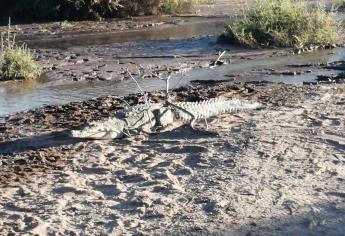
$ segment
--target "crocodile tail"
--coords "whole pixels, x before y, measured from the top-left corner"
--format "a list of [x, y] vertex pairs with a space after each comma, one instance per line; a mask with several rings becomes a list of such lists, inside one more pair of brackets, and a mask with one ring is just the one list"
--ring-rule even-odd
[[185, 102], [173, 103], [178, 107], [182, 108], [181, 110], [177, 109], [178, 116], [184, 120], [190, 120], [192, 119], [191, 115], [193, 115], [195, 119], [203, 119], [222, 114], [228, 113], [245, 110], [256, 109], [262, 106], [260, 103], [247, 101], [245, 100], [240, 100], [236, 99], [230, 100], [223, 98], [215, 98], [207, 100], [198, 102]]

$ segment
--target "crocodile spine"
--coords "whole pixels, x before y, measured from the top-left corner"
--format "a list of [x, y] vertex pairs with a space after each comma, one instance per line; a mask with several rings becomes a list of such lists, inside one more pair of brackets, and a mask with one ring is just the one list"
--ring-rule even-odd
[[197, 102], [181, 102], [173, 103], [176, 107], [183, 108], [174, 110], [176, 116], [181, 119], [185, 121], [189, 121], [193, 119], [192, 114], [194, 117], [194, 119], [205, 119], [222, 114], [228, 113], [245, 110], [256, 109], [262, 106], [260, 103], [255, 102], [255, 103], [247, 101], [235, 99], [231, 100], [228, 100], [224, 98], [213, 98], [208, 100]]
[[214, 98], [199, 102], [177, 102], [171, 103], [169, 102], [165, 105], [159, 103], [139, 105], [131, 107], [128, 109], [117, 112], [114, 118], [109, 118], [106, 120], [93, 122], [87, 127], [81, 130], [72, 131], [71, 133], [72, 137], [78, 138], [101, 139], [109, 139], [120, 138], [126, 135], [130, 135], [130, 131], [151, 130], [159, 127], [164, 128], [179, 120], [186, 123], [189, 122], [192, 127], [196, 119], [205, 119], [222, 114], [243, 110], [256, 109], [262, 106], [260, 103], [241, 100], [236, 99], [230, 100], [223, 98]]

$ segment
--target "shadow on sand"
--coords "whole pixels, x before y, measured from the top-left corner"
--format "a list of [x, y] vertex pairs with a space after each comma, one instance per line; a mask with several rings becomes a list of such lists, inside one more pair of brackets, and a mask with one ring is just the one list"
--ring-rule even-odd
[[[73, 138], [69, 136], [69, 131], [65, 130], [67, 131], [56, 132], [36, 135], [15, 140], [0, 143], [0, 154], [6, 155], [11, 154], [18, 153], [45, 148], [57, 147], [65, 145], [69, 145], [87, 141], [92, 139], [79, 139]], [[195, 139], [215, 137], [219, 134], [215, 132], [202, 130], [192, 129], [188, 126], [182, 126], [172, 131], [150, 135], [149, 141], [144, 141], [150, 143], [175, 142], [180, 139]], [[130, 145], [130, 141], [124, 139], [115, 140], [120, 144], [126, 144]]]
[[64, 145], [76, 144], [82, 140], [71, 138], [66, 130], [61, 132], [56, 132], [36, 135], [11, 141], [3, 142], [0, 143], [0, 154], [10, 154], [17, 153], [44, 148], [56, 147]]

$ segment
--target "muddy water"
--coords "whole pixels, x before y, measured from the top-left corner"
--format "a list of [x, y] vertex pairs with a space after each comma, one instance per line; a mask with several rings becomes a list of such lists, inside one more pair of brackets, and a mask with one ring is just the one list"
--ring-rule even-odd
[[[30, 41], [31, 46], [38, 48], [70, 48], [74, 50], [88, 50], [96, 53], [98, 49], [106, 51], [112, 55], [131, 56], [144, 56], [169, 54], [174, 55], [211, 53], [225, 49], [230, 50], [229, 55], [237, 50], [215, 44], [216, 36], [195, 38], [197, 39], [189, 39], [194, 36], [211, 35], [219, 35], [223, 30], [228, 18], [198, 18], [192, 17], [179, 19], [176, 23], [148, 30], [137, 30], [118, 33], [87, 35], [80, 36], [76, 35], [48, 40]], [[54, 78], [43, 78], [37, 81], [11, 82], [0, 86], [0, 117], [9, 114], [41, 106], [47, 104], [62, 104], [74, 101], [79, 101], [106, 95], [125, 95], [138, 92], [136, 84], [132, 81], [114, 82], [80, 82], [60, 85], [53, 82]], [[332, 51], [327, 50], [304, 54], [299, 56], [284, 56], [260, 59], [256, 58], [211, 69], [200, 69], [191, 71], [183, 76], [175, 76], [171, 82], [171, 87], [176, 87], [188, 84], [191, 80], [232, 79], [235, 74], [238, 81], [263, 80], [276, 81], [290, 83], [300, 83], [304, 81], [313, 81], [318, 73], [329, 73], [315, 70], [311, 73], [293, 76], [268, 75], [263, 69], [282, 71], [289, 69], [287, 65], [294, 64], [323, 63], [338, 60], [344, 60], [345, 54], [344, 49], [337, 49]], [[165, 88], [164, 82], [157, 80], [144, 80], [139, 83], [144, 90], [149, 91]], [[102, 45], [109, 44], [98, 48], [84, 47], [88, 45]], [[134, 44], [127, 42], [135, 42]]]
[[[263, 81], [280, 82], [294, 84], [301, 84], [304, 82], [310, 82], [315, 81], [317, 75], [322, 74], [336, 74], [340, 72], [332, 70], [327, 70], [308, 67], [310, 66], [302, 67], [300, 65], [317, 65], [323, 63], [328, 63], [345, 59], [345, 48], [339, 48], [331, 50], [320, 50], [315, 52], [298, 55], [272, 56], [268, 58], [248, 60], [244, 62], [231, 64], [215, 68], [211, 70], [202, 70], [193, 72], [186, 78], [189, 79], [198, 78], [202, 80], [207, 79], [223, 79], [230, 76], [230, 77], [235, 76], [239, 78], [238, 81], [246, 82], [247, 81]], [[281, 72], [301, 72], [301, 74], [292, 76], [290, 75], [285, 75]]]
[[[43, 81], [10, 83], [0, 88], [0, 116], [47, 104], [62, 104], [74, 101], [80, 101], [100, 96], [104, 96], [112, 94], [117, 95], [126, 95], [132, 93], [139, 92], [134, 82], [129, 80], [121, 82], [83, 82], [71, 84], [59, 85], [54, 85], [46, 81], [47, 79], [43, 77]], [[336, 73], [335, 71], [321, 71], [316, 69], [310, 73], [295, 76], [269, 75], [262, 70], [270, 70], [283, 71], [288, 69], [287, 65], [296, 65], [312, 63], [322, 63], [345, 59], [345, 49], [340, 48], [333, 50], [327, 50], [295, 56], [286, 56], [249, 60], [243, 62], [226, 65], [211, 69], [203, 69], [191, 71], [183, 76], [175, 76], [171, 81], [171, 87], [176, 87], [188, 84], [191, 80], [228, 79], [234, 79], [228, 76], [236, 75], [238, 81], [259, 81], [263, 80], [290, 83], [300, 83], [304, 81], [311, 81], [315, 80], [317, 74]], [[165, 88], [165, 82], [158, 80], [147, 80], [139, 81], [141, 87], [147, 91], [151, 91]], [[304, 68], [298, 68], [300, 71]]]
[[145, 28], [134, 30], [128, 30], [120, 32], [85, 34], [74, 35], [73, 33], [65, 35], [60, 38], [43, 39], [24, 40], [30, 48], [50, 48], [67, 49], [71, 47], [94, 45], [101, 45], [114, 43], [137, 42], [152, 40], [160, 40], [176, 38], [189, 38], [194, 36], [211, 34], [218, 34], [223, 31], [226, 24], [230, 18], [228, 17], [172, 17], [170, 20], [166, 21], [163, 25], [147, 29]]

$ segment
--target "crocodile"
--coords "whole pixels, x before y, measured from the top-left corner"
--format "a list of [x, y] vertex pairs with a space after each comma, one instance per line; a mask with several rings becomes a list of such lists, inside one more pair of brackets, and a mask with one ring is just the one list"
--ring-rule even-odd
[[95, 121], [80, 130], [73, 130], [70, 135], [75, 138], [94, 139], [112, 139], [121, 138], [125, 136], [129, 136], [134, 132], [142, 131], [149, 132], [153, 132], [165, 130], [171, 130], [175, 123], [179, 123], [180, 125], [189, 124], [193, 128], [196, 120], [204, 119], [207, 127], [207, 119], [218, 115], [233, 112], [260, 108], [263, 105], [257, 102], [252, 102], [244, 100], [220, 98], [212, 98], [212, 99], [196, 102], [173, 102], [167, 101], [164, 105], [163, 103], [143, 104], [137, 105], [117, 112], [114, 117], [99, 121]]

